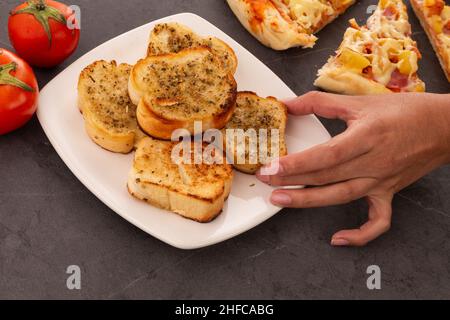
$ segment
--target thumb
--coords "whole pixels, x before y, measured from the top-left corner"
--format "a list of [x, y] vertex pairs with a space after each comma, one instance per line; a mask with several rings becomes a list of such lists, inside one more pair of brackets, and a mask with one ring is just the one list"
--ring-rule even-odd
[[331, 242], [332, 245], [341, 246], [349, 245], [350, 246], [363, 246], [377, 237], [386, 232], [390, 229], [392, 212], [392, 195], [384, 195], [382, 196], [368, 196], [366, 199], [369, 205], [369, 220], [358, 229], [342, 230], [333, 235]]

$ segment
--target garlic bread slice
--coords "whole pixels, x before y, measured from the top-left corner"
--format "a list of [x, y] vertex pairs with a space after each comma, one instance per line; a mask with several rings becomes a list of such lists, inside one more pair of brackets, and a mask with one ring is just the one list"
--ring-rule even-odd
[[136, 115], [136, 106], [129, 97], [127, 88], [127, 84], [132, 66], [127, 64], [118, 64], [114, 61], [109, 62], [101, 60], [93, 63], [85, 68], [80, 75], [78, 85], [78, 106], [83, 115], [85, 123], [85, 129], [92, 140], [97, 144], [107, 150], [119, 153], [129, 153], [134, 148], [136, 137], [141, 135], [137, 126]]
[[176, 53], [184, 49], [205, 46], [211, 49], [212, 52], [218, 56], [224, 67], [226, 69], [233, 74], [236, 72], [238, 61], [235, 52], [223, 41], [215, 37], [203, 37], [195, 33], [188, 27], [175, 22], [165, 23], [156, 25], [152, 31], [150, 36], [147, 55], [157, 55], [167, 53]]
[[137, 148], [133, 165], [129, 174], [128, 185], [129, 193], [135, 197], [157, 207], [174, 212], [184, 217], [200, 222], [208, 222], [214, 219], [222, 211], [224, 203], [230, 192], [233, 176], [233, 169], [223, 158], [223, 164], [187, 164], [174, 162], [171, 156], [172, 151], [178, 142], [164, 141], [146, 137], [140, 141]]
[[201, 48], [185, 49], [177, 53], [172, 53], [148, 57], [139, 61], [132, 69], [129, 82], [129, 93], [133, 102], [138, 104], [137, 113], [137, 120], [140, 127], [147, 134], [157, 138], [169, 140], [174, 130], [184, 128], [193, 134], [195, 121], [201, 121], [203, 132], [212, 128], [222, 129], [231, 117], [235, 107], [237, 85], [233, 76], [220, 62], [216, 56], [208, 48], [200, 47]]
[[[242, 172], [250, 174], [255, 174], [262, 165], [267, 164], [275, 158], [287, 155], [287, 149], [285, 139], [285, 134], [287, 122], [287, 109], [284, 104], [273, 97], [261, 98], [255, 92], [238, 92], [235, 112], [223, 131], [225, 136], [224, 140], [228, 158], [231, 158], [234, 168]], [[241, 134], [236, 129], [242, 130], [245, 135], [241, 140], [230, 135], [231, 133], [229, 129], [234, 129], [235, 134]], [[251, 135], [253, 129], [255, 134]]]

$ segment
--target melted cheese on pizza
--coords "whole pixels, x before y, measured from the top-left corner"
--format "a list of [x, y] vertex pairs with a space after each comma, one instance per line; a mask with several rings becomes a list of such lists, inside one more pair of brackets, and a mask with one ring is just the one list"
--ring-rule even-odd
[[450, 6], [446, 5], [443, 0], [423, 0], [421, 4], [428, 24], [429, 24], [432, 31], [436, 34], [436, 38], [440, 41], [440, 45], [444, 48], [444, 53], [447, 57], [447, 59], [450, 59]]
[[386, 38], [379, 38], [377, 33], [365, 28], [358, 29], [348, 28], [344, 36], [344, 40], [338, 50], [337, 63], [342, 67], [350, 69], [374, 80], [386, 86], [388, 85], [391, 79], [391, 74], [396, 70], [409, 78], [413, 76], [417, 72], [418, 66], [417, 62], [418, 58], [415, 42], [409, 38], [402, 39]]
[[314, 32], [316, 28], [322, 25], [325, 17], [331, 16], [335, 14], [335, 10], [334, 9], [329, 1], [321, 0], [284, 0], [285, 4], [288, 6], [290, 14], [293, 20], [300, 24], [303, 28], [309, 32]]
[[226, 0], [231, 8], [243, 25], [259, 40], [264, 44], [277, 50], [283, 50], [294, 46], [312, 47], [317, 39], [314, 34], [346, 10], [356, 0]]
[[[329, 17], [334, 17], [349, 5], [355, 1], [353, 0], [274, 0], [270, 0], [271, 3], [285, 20], [298, 24], [301, 31], [311, 35], [316, 32], [327, 22]], [[267, 4], [267, 0], [251, 0], [255, 12], [262, 12], [260, 8]], [[263, 17], [260, 20], [262, 21]]]
[[[424, 91], [423, 82], [417, 76], [419, 53], [415, 42], [409, 37], [410, 27], [407, 19], [406, 10], [401, 0], [382, 0], [373, 16], [368, 21], [367, 26], [360, 27], [352, 18], [350, 22], [352, 26], [346, 30], [344, 37], [335, 57], [331, 59], [319, 74], [324, 72], [327, 68], [332, 69], [340, 68], [343, 70], [352, 72], [379, 83], [394, 91]], [[399, 9], [398, 15], [390, 17], [393, 11], [385, 12], [388, 7]]]
[[409, 36], [411, 32], [411, 28], [409, 23], [405, 6], [402, 1], [394, 0], [381, 0], [372, 16], [368, 19], [367, 24], [368, 28], [377, 32], [380, 37], [388, 37], [397, 39], [401, 39]]

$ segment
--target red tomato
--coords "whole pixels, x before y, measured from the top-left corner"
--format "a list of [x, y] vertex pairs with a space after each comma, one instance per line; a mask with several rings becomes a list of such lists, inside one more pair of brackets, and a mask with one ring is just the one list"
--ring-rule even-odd
[[37, 106], [38, 90], [38, 85], [32, 69], [26, 62], [12, 53], [4, 49], [0, 49], [0, 135], [10, 132], [22, 126], [29, 121], [36, 110]]
[[[72, 30], [68, 27], [67, 20], [73, 18], [73, 13], [71, 9], [64, 4], [51, 0], [36, 0], [28, 1], [20, 5], [12, 11], [8, 21], [9, 38], [19, 56], [20, 56], [32, 65], [40, 67], [52, 67], [61, 63], [75, 51], [79, 41], [80, 32], [77, 27]], [[75, 25], [76, 21], [70, 21]]]

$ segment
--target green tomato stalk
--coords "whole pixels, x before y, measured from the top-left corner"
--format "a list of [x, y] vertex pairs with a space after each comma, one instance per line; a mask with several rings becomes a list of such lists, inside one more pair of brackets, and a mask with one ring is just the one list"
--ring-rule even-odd
[[18, 87], [26, 91], [30, 92], [34, 92], [34, 89], [24, 82], [11, 75], [10, 72], [16, 70], [17, 64], [14, 62], [10, 62], [12, 63], [1, 65], [0, 66], [0, 85], [9, 85]]
[[29, 14], [33, 15], [36, 19], [43, 27], [47, 35], [49, 41], [50, 47], [52, 42], [52, 37], [49, 24], [49, 19], [51, 18], [55, 20], [60, 23], [66, 24], [67, 22], [65, 16], [61, 12], [54, 8], [46, 4], [44, 0], [34, 0], [30, 1], [27, 1], [27, 6], [24, 8], [11, 13], [12, 15], [23, 14]]

